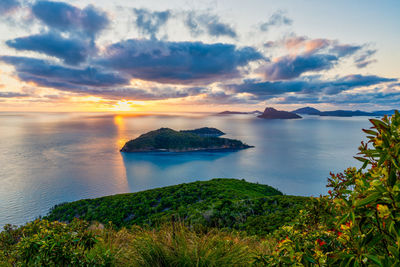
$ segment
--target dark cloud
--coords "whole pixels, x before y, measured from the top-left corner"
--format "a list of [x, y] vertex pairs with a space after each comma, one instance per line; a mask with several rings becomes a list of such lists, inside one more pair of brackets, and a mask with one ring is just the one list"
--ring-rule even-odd
[[104, 57], [97, 62], [99, 65], [126, 73], [135, 78], [163, 83], [192, 84], [205, 84], [220, 80], [233, 78], [242, 76], [238, 68], [245, 66], [250, 62], [256, 60], [263, 59], [262, 55], [252, 47], [237, 48], [235, 45], [218, 43], [214, 44], [205, 44], [201, 42], [171, 42], [152, 40], [145, 40], [132, 39], [117, 43], [108, 47]]
[[370, 58], [378, 51], [369, 49], [369, 50], [364, 51], [363, 53], [356, 57], [354, 61], [357, 67], [359, 68], [363, 68], [367, 66], [372, 63], [376, 62], [376, 60]]
[[17, 9], [20, 5], [20, 3], [16, 0], [0, 0], [0, 15], [5, 15]]
[[338, 55], [338, 57], [343, 57], [347, 56], [352, 55], [361, 49], [362, 49], [362, 46], [354, 45], [344, 45], [336, 44], [331, 47], [330, 52], [331, 52]]
[[90, 5], [83, 9], [78, 8], [63, 2], [39, 1], [32, 5], [32, 12], [35, 17], [51, 28], [63, 31], [69, 32], [82, 31], [93, 37], [102, 30], [110, 23], [106, 13]]
[[260, 28], [261, 31], [265, 32], [269, 30], [271, 26], [277, 26], [290, 25], [294, 22], [290, 18], [286, 16], [285, 12], [284, 12], [281, 10], [280, 10], [271, 15], [271, 16], [268, 20], [268, 21], [261, 24], [259, 28]]
[[[112, 99], [153, 100], [158, 100], [172, 98], [177, 98], [197, 95], [204, 92], [204, 87], [192, 87], [180, 89], [175, 87], [151, 88], [147, 90], [129, 87], [121, 87], [129, 84], [128, 80], [114, 73], [103, 72], [94, 68], [76, 69], [59, 66], [47, 61], [32, 58], [3, 56], [0, 60], [14, 66], [19, 79], [26, 82], [33, 82], [39, 86], [53, 88], [59, 90], [88, 95], [92, 95], [104, 97]], [[26, 96], [24, 94], [16, 95], [8, 94], [8, 97]]]
[[129, 80], [115, 73], [102, 71], [95, 68], [89, 67], [83, 69], [69, 68], [57, 65], [54, 64], [48, 61], [38, 59], [23, 57], [1, 56], [0, 61], [13, 65], [15, 68], [16, 73], [21, 80], [34, 82], [42, 86], [52, 87], [56, 88], [60, 87], [69, 88], [78, 88], [81, 86], [108, 87], [127, 84]]
[[400, 103], [400, 92], [394, 92], [388, 93], [380, 91], [364, 93], [366, 92], [358, 93], [351, 93], [341, 94], [333, 96], [329, 95], [310, 96], [296, 95], [286, 96], [276, 101], [275, 103], [280, 104], [324, 104], [324, 103], [337, 105], [360, 104], [368, 104], [369, 106], [375, 104], [385, 106], [390, 105], [394, 105], [398, 106], [398, 103]]
[[178, 89], [173, 87], [155, 88], [150, 88], [146, 90], [137, 88], [128, 87], [126, 88], [108, 89], [84, 88], [86, 89], [81, 91], [86, 94], [94, 95], [104, 97], [109, 99], [113, 99], [138, 100], [142, 101], [151, 100], [163, 100], [175, 98], [181, 98], [191, 96], [195, 96], [203, 93], [205, 89], [200, 87], [195, 87], [182, 89]]
[[334, 55], [324, 54], [304, 54], [295, 56], [289, 55], [278, 58], [274, 61], [264, 66], [260, 69], [265, 75], [267, 79], [272, 81], [279, 80], [284, 80], [296, 78], [305, 72], [327, 70], [332, 68], [338, 60], [338, 57]]
[[17, 38], [6, 42], [7, 45], [18, 50], [22, 50], [33, 51], [56, 57], [62, 59], [65, 63], [74, 65], [81, 63], [85, 61], [89, 55], [95, 51], [95, 49], [90, 41], [88, 40], [76, 38], [63, 38], [60, 34], [49, 32], [51, 33], [46, 33]]
[[287, 81], [261, 82], [252, 80], [248, 80], [241, 84], [232, 84], [224, 86], [226, 89], [234, 93], [250, 93], [262, 100], [269, 99], [272, 97], [283, 95], [286, 93], [294, 93], [306, 95], [312, 95], [321, 93], [325, 95], [333, 95], [356, 88], [384, 83], [397, 81], [397, 79], [393, 79], [370, 75], [365, 76], [357, 74], [359, 75], [350, 75], [334, 80], [323, 80], [312, 78], [307, 80], [307, 79]]
[[0, 92], [0, 98], [11, 98], [26, 97], [30, 95], [22, 93], [14, 92]]
[[292, 52], [291, 54], [277, 58], [259, 69], [259, 71], [263, 72], [267, 80], [275, 81], [276, 80], [286, 80], [300, 77], [303, 73], [314, 72], [333, 69], [341, 59], [349, 57], [360, 51], [364, 47], [356, 45], [340, 44], [336, 41], [322, 38], [314, 39], [308, 39], [307, 37], [291, 36], [282, 40], [274, 42], [268, 42], [263, 46], [270, 48], [276, 47], [282, 45]]
[[155, 38], [161, 27], [166, 24], [172, 13], [168, 10], [159, 12], [160, 11], [151, 11], [147, 9], [144, 8], [140, 9], [134, 8], [133, 11], [136, 16], [135, 23], [135, 24], [141, 32], [143, 34], [148, 35], [152, 38]]
[[214, 37], [227, 36], [232, 38], [236, 38], [237, 34], [235, 30], [228, 24], [221, 22], [219, 17], [215, 15], [207, 14], [208, 13], [199, 14], [191, 10], [186, 17], [185, 24], [189, 29], [193, 36], [197, 36], [205, 32], [209, 35]]

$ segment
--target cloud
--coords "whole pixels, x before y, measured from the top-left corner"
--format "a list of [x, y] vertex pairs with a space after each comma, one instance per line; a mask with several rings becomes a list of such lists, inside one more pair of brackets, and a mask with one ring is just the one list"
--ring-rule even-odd
[[[395, 82], [397, 79], [386, 78], [373, 75], [362, 75], [359, 74], [355, 75], [349, 75], [333, 80], [323, 80], [305, 77], [305, 79], [285, 81], [270, 81], [262, 82], [254, 80], [246, 80], [241, 84], [233, 84], [225, 85], [224, 88], [234, 93], [248, 93], [252, 94], [261, 100], [268, 99], [288, 93], [294, 93], [306, 95], [313, 95], [321, 93], [328, 95], [333, 95], [356, 88], [390, 82]], [[310, 98], [314, 96], [306, 96]]]
[[66, 32], [84, 31], [89, 36], [93, 37], [109, 25], [109, 19], [106, 13], [96, 8], [92, 4], [82, 9], [78, 8], [63, 2], [39, 1], [32, 5], [32, 12], [35, 17], [51, 28]]
[[147, 9], [143, 8], [140, 9], [134, 8], [133, 11], [136, 16], [135, 23], [135, 24], [141, 32], [143, 34], [148, 35], [152, 38], [155, 38], [161, 27], [166, 24], [172, 13], [168, 10], [159, 12], [160, 11], [151, 11]]
[[275, 26], [291, 25], [294, 22], [290, 18], [286, 16], [285, 12], [281, 10], [276, 11], [278, 12], [273, 13], [267, 22], [262, 23], [259, 27], [261, 31], [265, 32], [269, 31], [270, 27]]
[[330, 52], [334, 53], [338, 55], [338, 57], [345, 57], [351, 55], [352, 55], [361, 49], [362, 49], [362, 46], [354, 45], [350, 45], [346, 44], [344, 45], [336, 44], [331, 47]]
[[290, 36], [279, 41], [266, 43], [264, 46], [270, 48], [276, 47], [282, 45], [291, 52], [290, 54], [276, 58], [271, 62], [259, 68], [258, 72], [263, 72], [266, 79], [271, 81], [292, 79], [300, 77], [303, 73], [312, 72], [317, 72], [331, 69], [337, 65], [341, 59], [350, 57], [363, 49], [363, 46], [358, 45], [340, 44], [338, 41], [320, 38], [314, 39], [309, 39], [303, 36]]
[[18, 38], [11, 40], [6, 41], [6, 44], [10, 47], [20, 50], [33, 51], [45, 54], [49, 56], [53, 56], [61, 59], [68, 64], [75, 65], [84, 62], [90, 54], [94, 52], [95, 49], [90, 41], [82, 39], [76, 38], [65, 38], [57, 33], [51, 32], [49, 33], [45, 33], [23, 37]]
[[190, 96], [195, 96], [201, 94], [206, 89], [199, 87], [194, 87], [182, 89], [178, 89], [174, 87], [169, 87], [159, 88], [155, 87], [146, 89], [142, 89], [130, 87], [124, 87], [126, 88], [109, 89], [105, 89], [87, 88], [81, 91], [87, 94], [99, 96], [109, 99], [113, 99], [118, 100], [120, 99], [131, 100], [147, 101], [152, 100], [163, 100], [175, 98], [182, 98]]
[[341, 94], [333, 96], [329, 95], [308, 96], [296, 95], [286, 96], [282, 98], [277, 99], [274, 103], [281, 104], [321, 104], [325, 103], [337, 105], [350, 104], [368, 104], [368, 106], [375, 104], [384, 106], [391, 105], [396, 105], [398, 108], [398, 104], [400, 101], [400, 91], [396, 92], [388, 93], [380, 91], [375, 91], [373, 92], [351, 93]]
[[2, 56], [1, 55], [0, 60], [15, 67], [16, 73], [21, 80], [28, 82], [34, 82], [42, 86], [58, 88], [59, 87], [77, 89], [82, 86], [105, 87], [117, 86], [126, 84], [130, 81], [117, 73], [107, 72], [91, 67], [83, 68], [84, 69], [69, 68], [53, 64], [54, 63], [44, 60], [24, 57]]
[[343, 57], [350, 56], [361, 50], [364, 46], [356, 45], [344, 44], [340, 44], [337, 40], [333, 40], [322, 38], [309, 39], [308, 37], [302, 36], [288, 36], [282, 40], [275, 42], [275, 45], [281, 45], [285, 46], [289, 50], [294, 51], [298, 54], [301, 53], [310, 54], [314, 54], [321, 51], [325, 53], [333, 54], [339, 57]]
[[22, 93], [14, 92], [0, 92], [0, 98], [11, 98], [26, 97], [30, 95]]
[[20, 4], [17, 0], [1, 0], [0, 3], [0, 15], [6, 15], [12, 12], [18, 8], [19, 8]]
[[359, 68], [363, 68], [367, 66], [372, 63], [376, 62], [376, 60], [370, 58], [378, 51], [370, 49], [365, 51], [361, 55], [357, 56], [354, 61], [357, 67]]
[[235, 45], [218, 43], [212, 44], [207, 44], [200, 42], [167, 42], [167, 41], [131, 39], [110, 45], [106, 50], [105, 55], [97, 61], [99, 65], [125, 73], [135, 78], [162, 83], [191, 84], [206, 84], [232, 78], [240, 77], [241, 74], [238, 68], [246, 66], [250, 62], [264, 58], [256, 49], [249, 47], [237, 48]]
[[[129, 87], [129, 80], [117, 74], [103, 71], [93, 68], [86, 68], [82, 69], [68, 68], [54, 64], [48, 61], [37, 59], [22, 57], [1, 56], [0, 61], [13, 65], [20, 80], [27, 82], [33, 82], [39, 86], [44, 87], [53, 88], [59, 90], [88, 95], [94, 95], [114, 99], [151, 100], [158, 100], [172, 98], [178, 98], [196, 95], [204, 92], [205, 88], [201, 87], [197, 87], [177, 88], [173, 86], [169, 86], [161, 88], [155, 87], [144, 89]], [[25, 94], [7, 94], [2, 97], [10, 97], [25, 96]]]
[[200, 14], [193, 11], [187, 13], [186, 17], [185, 24], [189, 29], [193, 36], [197, 36], [206, 32], [208, 35], [216, 37], [225, 36], [233, 38], [237, 37], [236, 31], [228, 24], [221, 22], [219, 17], [217, 15], [213, 15], [205, 13]]
[[296, 78], [300, 76], [301, 74], [312, 71], [318, 71], [331, 69], [335, 65], [338, 60], [338, 57], [334, 55], [324, 54], [304, 54], [302, 55], [294, 55], [296, 56], [289, 55], [281, 57], [276, 59], [272, 62], [260, 68], [260, 69], [265, 75], [266, 79], [271, 81], [280, 80], [284, 80]]

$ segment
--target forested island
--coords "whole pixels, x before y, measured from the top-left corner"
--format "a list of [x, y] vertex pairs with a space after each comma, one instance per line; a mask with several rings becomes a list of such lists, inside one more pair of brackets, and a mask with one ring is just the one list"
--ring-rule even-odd
[[286, 111], [277, 110], [271, 107], [267, 107], [262, 114], [258, 116], [259, 118], [268, 119], [298, 119], [302, 118], [302, 117], [294, 113]]
[[201, 128], [200, 128], [192, 130], [181, 130], [180, 132], [186, 133], [190, 133], [200, 135], [198, 136], [212, 137], [212, 136], [216, 137], [221, 136], [226, 134], [218, 129], [207, 127], [203, 127]]
[[127, 142], [120, 151], [123, 152], [155, 152], [159, 151], [178, 152], [201, 151], [207, 150], [211, 151], [232, 150], [239, 150], [253, 147], [238, 140], [217, 137], [225, 133], [214, 128], [203, 128], [194, 130], [178, 131], [168, 128], [160, 128], [160, 129], [146, 133], [133, 140]]

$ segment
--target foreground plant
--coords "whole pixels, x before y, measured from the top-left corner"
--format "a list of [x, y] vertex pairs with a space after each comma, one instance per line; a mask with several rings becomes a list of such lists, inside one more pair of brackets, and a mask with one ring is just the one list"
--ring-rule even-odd
[[283, 227], [274, 234], [280, 241], [272, 255], [261, 255], [257, 259], [271, 265], [282, 266], [307, 266], [311, 265], [328, 266], [334, 265], [351, 266], [400, 266], [400, 130], [400, 115], [397, 111], [391, 118], [385, 117], [381, 120], [371, 119], [372, 127], [368, 130], [364, 130], [369, 141], [361, 143], [359, 154], [356, 158], [362, 162], [363, 166], [359, 169], [349, 168], [342, 173], [334, 174], [328, 179], [329, 195], [324, 197], [317, 198], [306, 210], [302, 211], [296, 223], [290, 226]]

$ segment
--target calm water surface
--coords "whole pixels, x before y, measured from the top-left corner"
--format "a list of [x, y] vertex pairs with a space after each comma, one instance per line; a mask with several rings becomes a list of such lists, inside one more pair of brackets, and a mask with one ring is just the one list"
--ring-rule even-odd
[[[300, 120], [275, 120], [271, 121], [255, 118], [251, 115], [213, 116], [200, 115], [162, 116], [158, 115], [136, 116], [89, 114], [0, 113], [0, 227], [7, 223], [22, 224], [41, 215], [45, 215], [53, 205], [63, 202], [141, 190], [199, 180], [205, 180], [216, 177], [243, 178], [249, 181], [267, 184], [277, 188], [286, 194], [317, 196], [326, 192], [325, 183], [330, 171], [338, 172], [350, 166], [359, 165], [352, 157], [356, 154], [360, 141], [365, 138], [360, 129], [369, 127], [368, 118], [359, 117], [349, 118], [319, 117], [310, 116]], [[121, 154], [119, 150], [125, 142], [145, 132], [163, 127], [169, 127], [177, 130], [204, 127], [215, 127], [227, 133], [226, 137], [239, 139], [255, 148], [234, 152], [217, 152]]]

